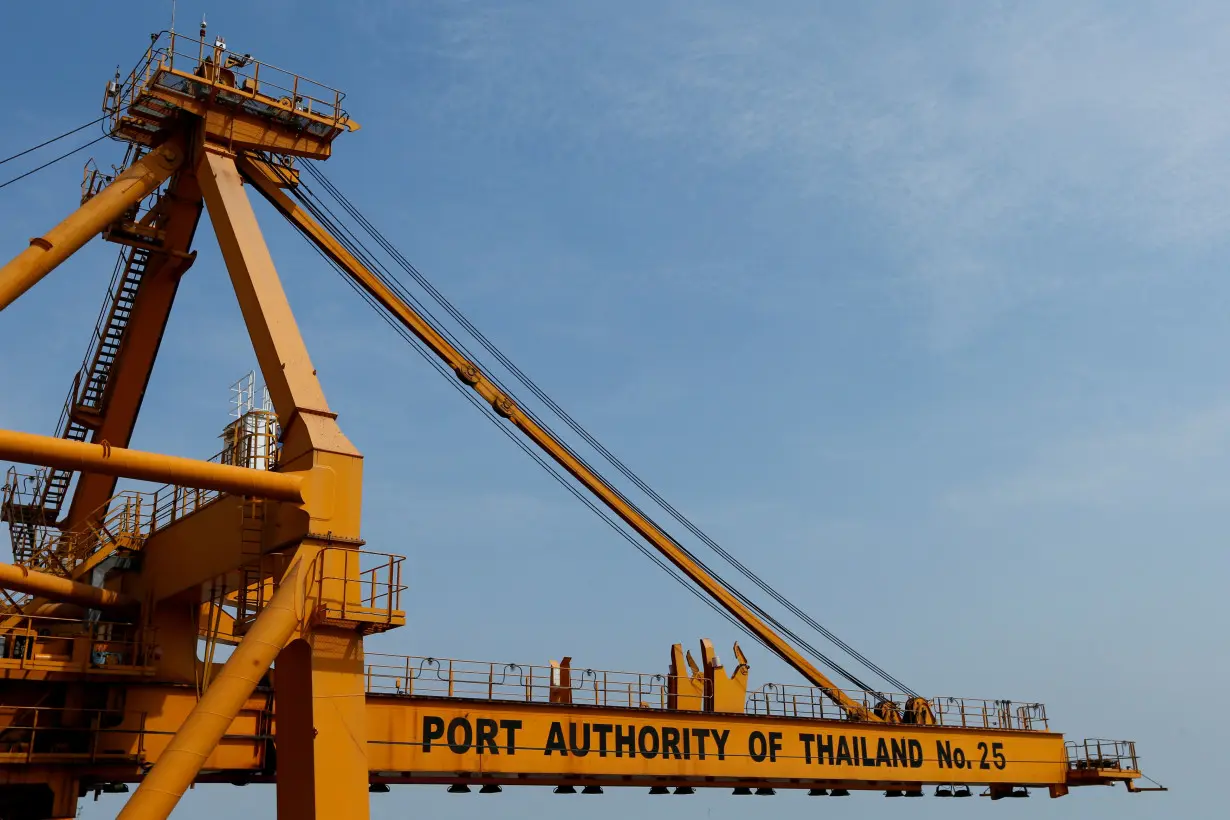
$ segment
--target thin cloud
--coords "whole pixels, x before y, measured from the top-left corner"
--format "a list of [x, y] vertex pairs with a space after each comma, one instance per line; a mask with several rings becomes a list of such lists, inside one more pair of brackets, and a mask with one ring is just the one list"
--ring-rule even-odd
[[1135, 511], [1164, 504], [1192, 507], [1224, 506], [1230, 496], [1220, 476], [1230, 451], [1230, 396], [1206, 407], [1160, 420], [1139, 428], [1114, 430], [1050, 443], [1028, 463], [1000, 478], [953, 490], [943, 498], [942, 505], [949, 511], [971, 519], [1030, 510], [1052, 512], [1058, 509]]
[[1129, 260], [1133, 252], [1205, 253], [1221, 246], [1230, 223], [1230, 204], [1224, 194], [1230, 175], [1230, 116], [1221, 103], [1230, 59], [1220, 46], [1230, 25], [1230, 10], [1218, 5], [1167, 7], [1047, 4], [962, 6], [932, 17], [875, 10], [839, 21], [811, 10], [778, 11], [723, 4], [599, 16], [570, 4], [554, 9], [457, 5], [440, 24], [440, 55], [448, 65], [436, 115], [482, 125], [482, 130], [506, 140], [549, 131], [558, 150], [635, 140], [681, 150], [685, 161], [723, 165], [755, 163], [770, 188], [796, 199], [801, 221], [821, 201], [859, 211], [883, 238], [889, 279], [904, 287], [930, 325], [928, 340], [938, 350], [966, 344], [1016, 307], [1063, 296], [1068, 288], [1096, 286], [1108, 273], [1083, 264], [1090, 244]]

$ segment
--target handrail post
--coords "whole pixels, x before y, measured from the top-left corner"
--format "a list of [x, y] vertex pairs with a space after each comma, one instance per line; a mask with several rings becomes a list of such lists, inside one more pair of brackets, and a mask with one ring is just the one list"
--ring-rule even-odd
[[27, 765], [32, 762], [34, 750], [36, 743], [39, 719], [42, 709], [36, 706], [33, 710], [33, 717], [29, 741], [27, 748], [26, 761]]

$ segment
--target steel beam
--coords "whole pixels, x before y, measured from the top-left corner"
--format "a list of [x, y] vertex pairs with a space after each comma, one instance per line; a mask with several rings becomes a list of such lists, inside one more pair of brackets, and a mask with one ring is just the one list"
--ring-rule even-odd
[[[195, 258], [188, 254], [204, 206], [195, 176], [185, 168], [175, 179], [163, 198], [165, 211], [156, 226], [167, 233], [163, 247], [151, 253], [143, 280], [138, 292], [119, 353], [108, 376], [101, 418], [91, 433], [91, 442], [109, 441], [113, 446], [128, 447], [132, 435], [181, 277]], [[81, 530], [85, 525], [97, 523], [90, 518], [114, 495], [116, 481], [114, 476], [98, 473], [86, 473], [79, 476], [64, 525], [66, 530]]]
[[134, 607], [137, 602], [128, 596], [118, 592], [81, 583], [45, 573], [5, 563], [0, 563], [0, 588], [36, 595], [49, 600], [78, 605], [89, 608], [114, 610]]
[[292, 637], [299, 625], [298, 605], [303, 597], [304, 572], [301, 561], [295, 561], [287, 571], [274, 595], [258, 616], [223, 668], [177, 731], [172, 741], [142, 781], [137, 790], [117, 816], [117, 820], [165, 820], [194, 781], [206, 761], [251, 696], [279, 653]]
[[103, 190], [80, 206], [76, 211], [43, 236], [32, 239], [28, 248], [0, 269], [0, 312], [85, 244], [170, 177], [183, 163], [186, 153], [183, 140], [171, 140], [135, 162]]
[[544, 452], [646, 540], [697, 585], [761, 639], [776, 655], [793, 667], [855, 719], [878, 723], [879, 717], [846, 694], [782, 636], [700, 565], [690, 554], [599, 475], [589, 468], [577, 455], [521, 408], [457, 349], [429, 321], [412, 308], [279, 188], [266, 169], [247, 157], [239, 160], [240, 171], [280, 212], [406, 328], [418, 338], [463, 381]]
[[0, 430], [0, 459], [76, 471], [105, 473], [110, 475], [298, 503], [302, 503], [304, 481], [301, 476], [211, 463], [193, 459], [111, 447], [105, 444], [90, 444], [14, 431]]

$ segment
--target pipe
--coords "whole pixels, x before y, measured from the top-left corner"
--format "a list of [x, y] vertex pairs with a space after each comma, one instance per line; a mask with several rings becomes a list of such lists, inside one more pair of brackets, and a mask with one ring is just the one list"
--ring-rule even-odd
[[105, 228], [120, 219], [126, 211], [156, 189], [183, 164], [187, 152], [181, 140], [174, 140], [161, 146], [133, 164], [103, 189], [43, 236], [31, 239], [29, 247], [0, 269], [0, 312], [4, 309]]
[[233, 653], [119, 814], [115, 820], [165, 820], [194, 781], [200, 770], [279, 653], [292, 637], [300, 623], [296, 603], [302, 600], [301, 559], [297, 559], [286, 572], [268, 604], [259, 614]]
[[51, 600], [97, 609], [121, 609], [135, 606], [137, 601], [126, 595], [110, 590], [85, 584], [23, 567], [0, 562], [0, 587], [7, 589], [36, 595]]
[[75, 604], [51, 602], [41, 604], [25, 612], [28, 616], [82, 621], [87, 616], [86, 608]]
[[218, 464], [192, 459], [113, 447], [107, 444], [93, 444], [0, 429], [0, 460], [167, 483], [190, 487], [296, 503], [303, 503], [302, 486], [301, 476]]

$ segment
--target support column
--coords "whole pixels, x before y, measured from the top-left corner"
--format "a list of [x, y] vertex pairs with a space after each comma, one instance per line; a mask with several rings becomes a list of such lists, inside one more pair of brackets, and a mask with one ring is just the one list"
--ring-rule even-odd
[[[278, 798], [278, 820], [369, 820], [369, 811], [365, 676], [361, 633], [353, 626], [313, 625], [309, 620], [301, 637], [287, 646], [277, 658], [274, 676]], [[300, 544], [296, 556], [305, 569], [304, 612], [317, 612], [327, 602], [334, 608], [357, 588], [345, 566], [355, 562], [345, 560], [346, 550], [327, 550], [318, 541]]]
[[[259, 363], [285, 435], [279, 470], [319, 470], [334, 476], [332, 495], [304, 500], [314, 538], [298, 546], [297, 557], [314, 573], [306, 610], [311, 613], [320, 597], [340, 600], [359, 586], [346, 583], [347, 571], [320, 572], [321, 551], [327, 537], [352, 545], [360, 538], [362, 456], [342, 432], [328, 406], [232, 155], [208, 145], [197, 168], [197, 177]], [[369, 820], [363, 651], [361, 634], [357, 629], [322, 625], [308, 628], [276, 661], [275, 678], [278, 820]]]
[[48, 784], [52, 791], [52, 807], [51, 820], [74, 820], [78, 815], [78, 798], [79, 783], [76, 777], [68, 772], [62, 772], [50, 778]]
[[364, 820], [370, 818], [368, 787], [369, 782], [362, 640], [356, 631], [336, 628], [314, 629], [306, 638], [295, 641], [278, 656], [274, 678], [275, 694], [277, 769], [277, 816], [279, 820]]

